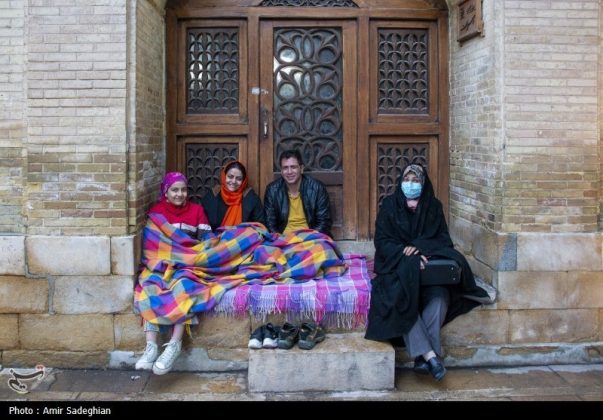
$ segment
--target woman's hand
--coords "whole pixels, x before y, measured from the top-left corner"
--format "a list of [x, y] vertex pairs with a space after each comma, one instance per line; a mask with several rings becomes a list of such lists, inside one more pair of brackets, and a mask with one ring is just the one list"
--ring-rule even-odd
[[428, 262], [428, 258], [426, 256], [422, 255], [420, 255], [421, 260], [420, 261], [420, 268], [421, 270], [425, 269], [425, 266]]
[[[411, 245], [404, 247], [403, 253], [405, 256], [418, 255], [420, 251], [414, 246], [409, 246]], [[426, 256], [422, 255], [420, 255], [421, 260], [420, 261], [420, 268], [421, 270], [425, 268], [425, 264], [427, 264], [428, 260]]]
[[419, 252], [419, 250], [414, 246], [409, 246], [411, 245], [404, 247], [403, 253], [405, 256], [409, 256], [418, 254]]

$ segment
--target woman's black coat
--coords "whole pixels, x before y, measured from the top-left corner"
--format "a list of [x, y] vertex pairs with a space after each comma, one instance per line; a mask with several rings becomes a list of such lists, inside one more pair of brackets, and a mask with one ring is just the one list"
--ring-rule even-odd
[[384, 199], [377, 215], [375, 236], [374, 241], [376, 250], [375, 259], [375, 270], [376, 276], [372, 281], [371, 301], [365, 338], [375, 340], [400, 340], [403, 333], [407, 333], [416, 321], [419, 313], [419, 295], [420, 259], [418, 255], [404, 257], [403, 250], [406, 246], [411, 245], [419, 249], [420, 253], [428, 257], [443, 257], [453, 259], [462, 267], [461, 284], [454, 286], [448, 286], [451, 298], [445, 321], [449, 322], [457, 316], [467, 312], [480, 304], [472, 300], [464, 298], [463, 295], [472, 295], [483, 298], [488, 296], [486, 291], [476, 285], [471, 269], [463, 255], [454, 249], [448, 230], [441, 203], [434, 195], [433, 187], [426, 172], [425, 181], [417, 209], [414, 213], [408, 208], [405, 197], [398, 186], [396, 192]]

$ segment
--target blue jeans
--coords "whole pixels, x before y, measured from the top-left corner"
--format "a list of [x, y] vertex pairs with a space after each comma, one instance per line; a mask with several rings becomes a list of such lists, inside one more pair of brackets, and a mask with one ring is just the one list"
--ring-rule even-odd
[[[146, 320], [144, 320], [143, 328], [144, 332], [153, 332], [164, 333], [169, 332], [172, 326], [170, 325], [165, 325], [155, 324], [151, 323]], [[197, 316], [193, 316], [193, 317], [186, 321], [185, 323], [193, 325], [197, 325], [199, 322]]]

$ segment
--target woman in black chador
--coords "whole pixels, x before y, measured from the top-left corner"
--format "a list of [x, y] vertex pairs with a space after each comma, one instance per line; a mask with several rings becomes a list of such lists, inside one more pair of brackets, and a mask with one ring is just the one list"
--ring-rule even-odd
[[[440, 329], [446, 323], [479, 305], [478, 301], [488, 301], [487, 292], [476, 285], [471, 269], [463, 255], [454, 249], [444, 216], [442, 204], [434, 195], [433, 187], [422, 165], [412, 164], [405, 168], [399, 186], [394, 193], [384, 199], [377, 215], [375, 238], [375, 272], [377, 276], [373, 279], [370, 310], [365, 338], [379, 341], [390, 340], [396, 344], [403, 340], [410, 356], [415, 358], [414, 370], [418, 373], [430, 374], [439, 382], [446, 373], [441, 357]], [[462, 269], [460, 285], [420, 287], [420, 271], [431, 257], [454, 259]]]

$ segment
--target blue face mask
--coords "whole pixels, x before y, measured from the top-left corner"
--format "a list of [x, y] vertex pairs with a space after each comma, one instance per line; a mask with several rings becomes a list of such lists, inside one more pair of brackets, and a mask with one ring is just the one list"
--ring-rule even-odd
[[418, 198], [421, 194], [422, 190], [422, 186], [420, 183], [416, 182], [405, 181], [401, 183], [401, 187], [402, 191], [406, 198], [410, 199], [414, 199]]

